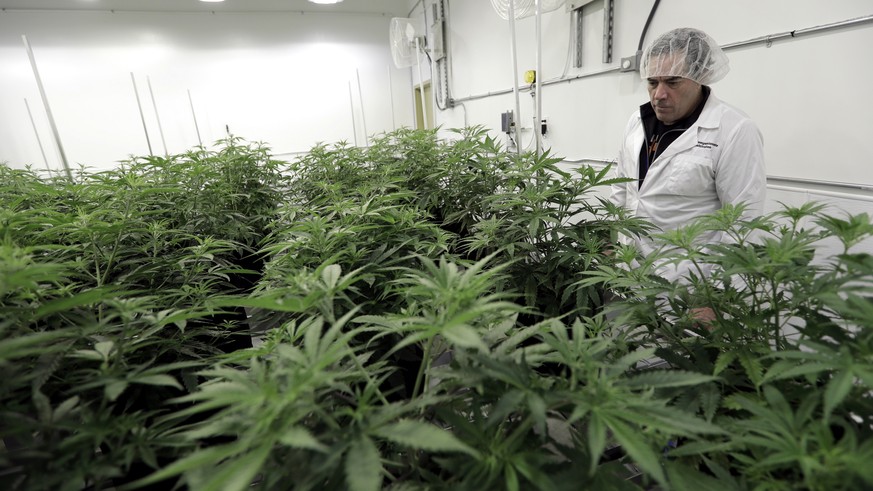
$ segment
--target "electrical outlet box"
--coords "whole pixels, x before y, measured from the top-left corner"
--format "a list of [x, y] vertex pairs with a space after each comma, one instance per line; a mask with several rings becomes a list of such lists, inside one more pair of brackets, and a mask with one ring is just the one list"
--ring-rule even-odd
[[639, 70], [640, 66], [641, 57], [642, 53], [638, 51], [634, 56], [628, 57], [621, 58], [620, 71], [625, 72], [635, 71]]
[[507, 111], [501, 114], [501, 129], [503, 133], [509, 134], [513, 131], [514, 127], [514, 120], [512, 111]]
[[546, 119], [545, 117], [541, 119], [541, 135], [547, 135], [548, 125], [547, 117]]

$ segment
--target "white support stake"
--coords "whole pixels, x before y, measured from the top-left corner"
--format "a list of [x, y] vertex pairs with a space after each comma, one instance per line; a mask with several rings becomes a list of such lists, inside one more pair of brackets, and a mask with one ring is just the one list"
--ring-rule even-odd
[[137, 104], [140, 113], [141, 119], [142, 124], [150, 156], [154, 156], [154, 155], [147, 128], [145, 117], [142, 106], [137, 87], [134, 74], [132, 72], [130, 73]]
[[71, 182], [73, 178], [67, 159], [59, 134], [52, 112], [50, 108], [44, 87], [38, 71], [34, 55], [26, 35], [22, 35], [23, 40], [34, 74], [47, 116], [62, 163], [65, 173]]
[[355, 115], [353, 95], [352, 83], [350, 79], [348, 82], [349, 90], [350, 111], [351, 117], [354, 141], [356, 148], [358, 145], [358, 141], [356, 125], [355, 119]]
[[423, 80], [423, 75], [421, 70], [420, 47], [419, 39], [417, 36], [415, 39], [416, 52], [417, 64], [419, 76], [420, 95], [422, 110], [423, 123], [422, 125], [424, 129], [428, 129], [428, 115], [426, 105], [425, 92]]
[[392, 73], [391, 66], [387, 65], [388, 80], [389, 92], [389, 99], [391, 108], [392, 122], [392, 129], [396, 131], [397, 127], [395, 117], [395, 110], [393, 88]]
[[518, 67], [516, 41], [515, 22], [515, 13], [514, 0], [509, 0], [508, 7], [508, 17], [510, 29], [511, 43], [512, 73], [512, 84], [515, 102], [516, 113], [514, 118], [515, 130], [515, 139], [516, 153], [520, 155], [521, 151], [520, 126], [521, 124], [520, 103], [518, 85]]
[[369, 145], [369, 137], [367, 128], [361, 85], [359, 71], [356, 67], [356, 80], [359, 97], [360, 109], [361, 113], [363, 130], [364, 134], [365, 146], [368, 147]]
[[195, 129], [197, 136], [199, 145], [202, 147], [203, 145], [200, 133], [196, 115], [194, 108], [193, 102], [190, 89], [188, 89], [187, 92], [190, 106], [194, 123]]
[[165, 140], [161, 122], [157, 107], [156, 102], [149, 77], [147, 77], [147, 83], [155, 114], [161, 139], [165, 157], [168, 157], [169, 155]]
[[41, 139], [38, 132], [31, 110], [28, 102], [25, 97], [24, 100], [31, 123], [44, 161], [47, 170], [51, 173], [51, 172]]
[[542, 31], [541, 27], [542, 23], [542, 0], [536, 0], [536, 57], [535, 90], [536, 95], [535, 104], [535, 108], [534, 131], [536, 139], [536, 156], [542, 155], [543, 140], [542, 127], [542, 73]]

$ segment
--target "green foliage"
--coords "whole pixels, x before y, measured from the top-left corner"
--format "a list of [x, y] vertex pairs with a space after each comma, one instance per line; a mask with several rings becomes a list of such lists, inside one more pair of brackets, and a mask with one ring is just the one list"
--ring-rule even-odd
[[[632, 271], [617, 267], [601, 267], [582, 283], [605, 282], [627, 296], [613, 306], [618, 324], [631, 333], [633, 344], [658, 347], [656, 353], [677, 368], [720, 377], [717, 385], [707, 385], [705, 391], [679, 394], [676, 403], [687, 410], [703, 412], [707, 419], [728, 432], [728, 436], [700, 439], [681, 446], [670, 455], [691, 462], [716, 476], [728, 475], [733, 487], [760, 489], [864, 489], [873, 485], [873, 476], [862, 462], [870, 456], [872, 430], [870, 389], [873, 385], [871, 347], [873, 272], [870, 254], [851, 251], [861, 242], [870, 240], [873, 230], [866, 213], [844, 219], [821, 214], [822, 206], [808, 205], [778, 211], [756, 220], [740, 220], [741, 208], [729, 207], [677, 231], [662, 236], [665, 246], [659, 255], [641, 263]], [[692, 276], [688, 281], [671, 284], [658, 280], [654, 272], [658, 261], [676, 262], [691, 261], [700, 272], [711, 267], [711, 275]], [[727, 244], [701, 246], [695, 239], [707, 231], [718, 231], [733, 238]], [[843, 245], [843, 252], [828, 258], [816, 257], [816, 244], [828, 239]], [[691, 314], [695, 307], [711, 307], [716, 319], [704, 325]], [[685, 470], [672, 469], [679, 481]]]
[[157, 419], [169, 410], [165, 401], [196, 387], [196, 371], [224, 349], [235, 327], [231, 317], [206, 304], [215, 295], [240, 291], [245, 256], [252, 254], [275, 215], [281, 173], [262, 147], [242, 145], [238, 140], [227, 140], [215, 153], [201, 149], [179, 157], [136, 159], [113, 171], [79, 174], [76, 181], [43, 179], [31, 172], [0, 167], [0, 262], [3, 317], [0, 323], [0, 363], [3, 373], [1, 431], [6, 448], [2, 454], [4, 489], [77, 489], [89, 486], [105, 487], [125, 480], [135, 466], [155, 468], [185, 452], [186, 444], [169, 437], [174, 427]]
[[[659, 237], [663, 249], [646, 259], [614, 238], [647, 234], [651, 226], [598, 196], [612, 181], [608, 169], [566, 169], [554, 155], [509, 154], [480, 127], [452, 131], [452, 140], [439, 139], [435, 131], [400, 130], [375, 137], [368, 148], [321, 144], [293, 163], [274, 161], [266, 147], [233, 138], [177, 156], [134, 158], [112, 172], [79, 172], [73, 182], [0, 167], [0, 367], [5, 375], [0, 390], [0, 482], [4, 489], [271, 489], [503, 489], [850, 490], [871, 488], [873, 347], [873, 258], [857, 250], [873, 233], [868, 215], [832, 217], [814, 203], [746, 221], [734, 206]], [[670, 284], [657, 275], [659, 264], [691, 263], [693, 275]], [[842, 253], [824, 259], [815, 255], [822, 240], [841, 245]], [[730, 239], [720, 244], [701, 244], [701, 236], [716, 233]], [[704, 306], [716, 317], [705, 323], [693, 313]]]

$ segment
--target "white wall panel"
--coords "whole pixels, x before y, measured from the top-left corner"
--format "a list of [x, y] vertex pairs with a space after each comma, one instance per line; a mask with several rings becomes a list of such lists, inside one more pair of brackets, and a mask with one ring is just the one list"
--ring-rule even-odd
[[[873, 43], [873, 22], [837, 29], [767, 43], [763, 41], [728, 50], [733, 70], [712, 89], [721, 98], [743, 109], [758, 123], [764, 136], [768, 175], [798, 180], [786, 188], [782, 179], [769, 188], [767, 211], [778, 209], [780, 203], [826, 202], [831, 214], [868, 212], [873, 217], [873, 173], [868, 169], [873, 161], [873, 119], [869, 114], [873, 104], [873, 63], [868, 52]], [[604, 0], [595, 0], [583, 10], [583, 67], [565, 70], [570, 28], [570, 15], [563, 9], [543, 14], [542, 45], [542, 114], [550, 125], [544, 142], [554, 155], [571, 160], [611, 160], [616, 157], [627, 117], [649, 98], [638, 73], [617, 71], [621, 57], [634, 55], [653, 1], [615, 0], [613, 62], [601, 62]], [[447, 127], [478, 123], [492, 129], [494, 136], [508, 141], [500, 132], [500, 112], [514, 108], [508, 22], [500, 19], [488, 1], [447, 0], [449, 15], [447, 35], [452, 49], [452, 94], [464, 106], [438, 113], [437, 120]], [[873, 15], [873, 2], [862, 0], [823, 2], [816, 0], [673, 0], [660, 3], [645, 39], [646, 44], [668, 29], [685, 26], [703, 29], [724, 45]], [[535, 26], [533, 17], [517, 20], [518, 84], [522, 84], [524, 70], [535, 67]], [[535, 107], [528, 91], [520, 92], [522, 126], [531, 127]], [[522, 145], [529, 144], [531, 129], [522, 135]], [[872, 251], [870, 243], [859, 247]], [[859, 187], [835, 186], [827, 182]]]
[[[70, 165], [108, 168], [132, 154], [144, 155], [149, 152], [130, 76], [134, 73], [154, 154], [165, 153], [157, 121], [159, 115], [168, 153], [179, 153], [199, 144], [187, 92], [191, 91], [202, 141], [207, 145], [226, 136], [225, 129], [248, 140], [267, 142], [277, 154], [305, 151], [317, 142], [356, 141], [364, 145], [363, 118], [370, 135], [393, 129], [395, 125], [410, 125], [412, 120], [409, 69], [393, 69], [388, 42], [389, 17], [381, 15], [338, 15], [285, 12], [239, 13], [60, 11], [0, 11], [0, 147], [0, 159], [18, 167], [31, 163], [41, 167], [42, 159], [24, 104], [25, 96], [30, 104], [52, 168], [61, 166], [20, 35], [28, 35]], [[147, 82], [150, 81], [158, 113], [154, 110]], [[349, 98], [349, 83], [353, 83], [354, 103]], [[353, 105], [358, 134], [353, 133]], [[360, 96], [356, 84], [360, 78]]]
[[[873, 131], [873, 119], [865, 111], [873, 106], [873, 64], [866, 52], [873, 43], [873, 22], [862, 26], [776, 41], [768, 48], [764, 42], [727, 51], [732, 60], [732, 73], [712, 87], [719, 97], [742, 108], [756, 120], [764, 133], [768, 170], [770, 175], [860, 184], [873, 184], [873, 175], [865, 164], [873, 159], [873, 147], [867, 143]], [[544, 86], [542, 97], [543, 114], [551, 123], [546, 145], [569, 159], [614, 157], [628, 115], [648, 97], [637, 73], [612, 73]], [[647, 43], [660, 33], [679, 26], [695, 26], [708, 32], [723, 45], [767, 35], [818, 26], [873, 14], [873, 2], [860, 0], [825, 3], [816, 0], [722, 1], [676, 0], [659, 4], [646, 38]], [[512, 87], [509, 27], [492, 9], [490, 2], [448, 0], [450, 16], [448, 33], [452, 47], [454, 75], [451, 93], [465, 104], [468, 115], [482, 113], [473, 106], [488, 107], [482, 119], [467, 122], [499, 128], [499, 112], [514, 107], [514, 100], [504, 92]], [[585, 6], [583, 21], [583, 66], [565, 71], [571, 16], [563, 9], [543, 14], [541, 80], [569, 79], [617, 68], [620, 58], [634, 54], [652, 2], [615, 0], [613, 63], [601, 63], [604, 1], [600, 0]], [[516, 22], [519, 68], [516, 78], [521, 85], [523, 71], [535, 67], [535, 19], [527, 17]], [[532, 121], [534, 106], [528, 92], [521, 93], [521, 120]], [[450, 110], [437, 115], [446, 127], [462, 123], [460, 110]]]

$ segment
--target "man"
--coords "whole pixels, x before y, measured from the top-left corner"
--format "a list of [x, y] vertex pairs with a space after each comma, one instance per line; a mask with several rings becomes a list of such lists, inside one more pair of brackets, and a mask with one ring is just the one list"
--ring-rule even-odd
[[[709, 85], [722, 79], [729, 70], [729, 60], [715, 41], [701, 30], [681, 27], [661, 35], [644, 52], [641, 61], [641, 77], [647, 82], [650, 101], [633, 114], [627, 126], [617, 165], [617, 175], [635, 180], [613, 186], [612, 202], [627, 208], [638, 217], [644, 218], [664, 232], [686, 225], [700, 216], [714, 212], [728, 204], [746, 203], [746, 216], [753, 217], [763, 213], [766, 183], [762, 137], [757, 127], [745, 113], [715, 97]], [[659, 265], [659, 273], [673, 283], [692, 272], [690, 263]], [[644, 256], [653, 252], [659, 245], [651, 238], [633, 239], [623, 236], [622, 241], [634, 241]], [[713, 232], [701, 238], [705, 243], [716, 243], [723, 240], [719, 233]], [[709, 312], [700, 312], [705, 318]]]

